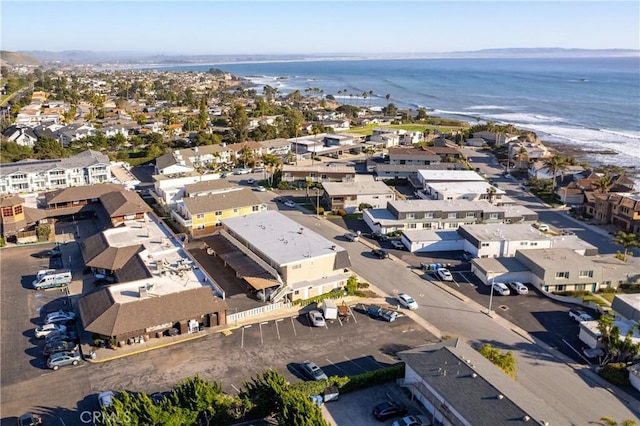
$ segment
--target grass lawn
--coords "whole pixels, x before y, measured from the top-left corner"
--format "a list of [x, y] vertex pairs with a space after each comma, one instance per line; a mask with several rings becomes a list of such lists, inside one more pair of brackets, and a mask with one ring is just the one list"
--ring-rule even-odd
[[416, 131], [423, 132], [427, 129], [437, 130], [444, 133], [448, 131], [458, 129], [462, 129], [464, 126], [440, 126], [421, 124], [413, 124], [410, 123], [406, 124], [384, 125], [375, 124], [371, 124], [363, 127], [354, 127], [343, 133], [354, 133], [364, 135], [370, 135], [373, 133], [373, 129], [382, 127], [394, 129], [400, 129], [408, 131]]

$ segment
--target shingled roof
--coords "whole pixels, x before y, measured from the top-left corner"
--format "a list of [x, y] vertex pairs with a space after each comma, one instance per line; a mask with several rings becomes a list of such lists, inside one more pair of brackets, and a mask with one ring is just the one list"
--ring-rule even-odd
[[221, 211], [236, 208], [263, 204], [253, 192], [249, 188], [233, 191], [228, 191], [201, 196], [183, 198], [184, 205], [192, 215], [217, 211]]
[[80, 298], [78, 302], [80, 317], [86, 331], [106, 336], [119, 336], [140, 331], [159, 324], [172, 323], [179, 321], [198, 318], [206, 313], [224, 312], [226, 305], [224, 301], [215, 297], [211, 288], [207, 286], [161, 296], [150, 296], [126, 303], [116, 303], [111, 292], [116, 291], [118, 286], [115, 286], [96, 291]]
[[141, 198], [137, 193], [131, 191], [121, 190], [121, 191], [105, 193], [99, 197], [104, 208], [111, 218], [115, 217], [138, 214], [140, 213], [151, 212], [152, 210]]
[[102, 195], [109, 192], [118, 191], [126, 191], [121, 185], [109, 183], [102, 183], [100, 184], [72, 187], [52, 191], [45, 193], [45, 198], [48, 205], [62, 203], [84, 200], [97, 199]]
[[85, 263], [87, 267], [91, 267], [114, 271], [121, 269], [131, 258], [144, 249], [142, 245], [138, 244], [138, 245], [119, 247], [109, 247], [102, 251], [89, 261]]

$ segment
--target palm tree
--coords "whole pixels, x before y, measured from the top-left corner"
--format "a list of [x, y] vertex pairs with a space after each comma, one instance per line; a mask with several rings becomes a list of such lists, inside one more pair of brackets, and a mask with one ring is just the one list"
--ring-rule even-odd
[[491, 203], [492, 203], [496, 195], [496, 188], [492, 186], [488, 188], [487, 189], [486, 193], [487, 191], [488, 202]]
[[606, 194], [613, 185], [613, 179], [610, 175], [608, 171], [594, 184], [595, 185], [599, 193], [604, 194]]
[[[528, 159], [528, 153], [525, 147], [521, 147], [517, 154], [518, 158], [518, 162], [521, 163], [527, 159]], [[522, 168], [521, 165], [520, 163], [520, 168]]]
[[622, 260], [626, 262], [629, 254], [629, 249], [634, 248], [640, 247], [640, 241], [637, 235], [633, 233], [629, 232], [629, 233], [623, 231], [619, 231], [613, 239], [612, 241], [617, 244], [624, 246], [624, 252], [622, 258]]
[[386, 94], [385, 98], [387, 102], [387, 107], [388, 107], [391, 97], [391, 95], [390, 94]]
[[552, 177], [552, 186], [551, 197], [553, 197], [555, 193], [556, 181], [557, 176], [560, 171], [561, 175], [567, 167], [567, 163], [565, 158], [561, 156], [556, 154], [545, 161], [545, 165], [551, 173]]
[[363, 101], [363, 108], [365, 105], [368, 94], [366, 91], [362, 93]]
[[244, 144], [238, 153], [243, 163], [243, 168], [246, 168], [247, 164], [248, 163], [249, 163], [254, 160], [253, 159], [254, 155], [252, 150], [248, 145]]
[[369, 97], [369, 108], [371, 107], [371, 103], [373, 95], [373, 91], [371, 90], [370, 89], [368, 93]]
[[273, 178], [274, 172], [278, 169], [282, 162], [279, 156], [271, 154], [265, 154], [262, 156], [262, 160], [268, 173], [269, 173], [268, 178], [268, 183], [271, 188], [273, 185]]

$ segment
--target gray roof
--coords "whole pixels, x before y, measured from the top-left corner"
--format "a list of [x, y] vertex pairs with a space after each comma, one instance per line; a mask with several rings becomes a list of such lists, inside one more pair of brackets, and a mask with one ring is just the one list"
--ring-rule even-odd
[[262, 203], [251, 189], [245, 188], [239, 190], [229, 191], [193, 197], [187, 197], [183, 198], [184, 205], [192, 215], [217, 211], [221, 211], [236, 208], [248, 206], [262, 205]]
[[479, 241], [492, 241], [515, 240], [542, 241], [551, 239], [551, 237], [538, 230], [529, 224], [510, 224], [506, 225], [501, 223], [496, 224], [486, 224], [460, 225], [460, 228], [464, 230]]
[[394, 172], [416, 172], [427, 169], [432, 170], [464, 170], [465, 168], [464, 164], [460, 163], [438, 163], [426, 165], [421, 165], [383, 164], [373, 162], [375, 165], [376, 172], [380, 173], [385, 172], [389, 173]]
[[368, 180], [370, 181], [357, 180], [354, 182], [323, 182], [322, 185], [328, 196], [355, 195], [366, 195], [389, 194], [394, 194], [393, 190], [387, 186], [383, 181]]
[[274, 148], [278, 147], [287, 146], [291, 144], [292, 143], [288, 140], [283, 138], [275, 138], [277, 139], [273, 139], [264, 141], [259, 141], [258, 143], [264, 147], [267, 148]]
[[499, 275], [511, 272], [527, 272], [531, 270], [513, 257], [500, 257], [498, 258], [481, 258], [473, 259], [472, 263], [485, 274], [490, 270], [495, 275]]
[[18, 172], [33, 173], [38, 173], [50, 170], [57, 169], [63, 170], [68, 169], [84, 168], [99, 164], [110, 164], [109, 158], [105, 155], [97, 151], [87, 150], [69, 158], [65, 158], [48, 160], [24, 160], [13, 163], [4, 163], [0, 164], [0, 175], [6, 175]]
[[228, 229], [233, 236], [239, 238], [254, 247], [252, 251], [262, 254], [280, 266], [296, 262], [307, 261], [312, 258], [327, 256], [335, 256], [337, 252], [346, 251], [345, 249], [308, 228], [302, 226], [298, 223], [276, 211], [265, 211], [245, 216], [232, 218], [222, 220], [223, 226]]
[[616, 313], [625, 318], [633, 321], [640, 322], [640, 294], [621, 294], [615, 296], [612, 303], [612, 308]]
[[201, 192], [206, 192], [224, 189], [230, 188], [234, 188], [234, 185], [232, 185], [227, 181], [223, 179], [215, 179], [201, 182], [197, 182], [192, 184], [187, 184], [184, 186], [186, 194], [195, 194]]
[[298, 172], [321, 173], [332, 174], [330, 173], [352, 174], [356, 174], [355, 166], [351, 165], [331, 165], [323, 163], [319, 164], [305, 166], [285, 165], [282, 166], [282, 173], [293, 172]]
[[397, 353], [399, 357], [438, 395], [445, 401], [448, 406], [471, 424], [479, 426], [489, 426], [525, 424], [548, 422], [553, 425], [571, 425], [570, 421], [557, 411], [529, 391], [523, 386], [509, 377], [471, 347], [457, 339], [455, 340], [421, 347]]
[[537, 265], [542, 269], [556, 270], [558, 265], [571, 265], [575, 267], [582, 265], [586, 266], [594, 264], [589, 257], [582, 256], [569, 248], [545, 248], [543, 249], [517, 250], [517, 253], [523, 258], [527, 259], [532, 263]]
[[388, 202], [388, 206], [393, 206], [398, 212], [422, 212], [439, 211], [448, 212], [471, 211], [482, 211], [486, 213], [495, 212], [497, 213], [505, 211], [502, 207], [496, 206], [486, 201], [482, 200], [474, 201], [462, 199], [458, 200], [433, 200], [421, 199], [419, 200], [397, 200]]

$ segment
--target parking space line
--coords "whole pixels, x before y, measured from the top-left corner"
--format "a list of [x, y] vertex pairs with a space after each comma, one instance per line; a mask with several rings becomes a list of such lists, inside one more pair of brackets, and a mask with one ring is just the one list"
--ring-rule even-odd
[[282, 319], [278, 319], [274, 321], [276, 328], [278, 339], [279, 341], [280, 339], [280, 335], [279, 331], [278, 322], [280, 322], [284, 320]]
[[241, 344], [241, 349], [245, 348], [244, 347], [244, 333], [246, 328], [249, 328], [253, 325], [246, 325], [242, 327]]
[[[378, 361], [374, 359], [376, 358], [371, 357], [371, 361], [373, 362], [381, 368], [384, 368], [384, 366], [377, 362]], [[362, 354], [362, 357], [365, 358], [369, 357], [371, 355], [368, 355]]]
[[348, 374], [334, 363], [331, 360], [327, 359], [325, 360], [328, 362], [334, 367], [344, 374], [348, 376]]
[[338, 316], [337, 319], [341, 327], [342, 325], [343, 327], [343, 324], [340, 318], [340, 316]]
[[264, 344], [262, 329], [262, 325], [265, 325], [269, 323], [267, 322], [262, 322], [260, 323], [259, 324], [260, 334], [261, 340], [261, 344]]
[[357, 363], [351, 359], [346, 356], [343, 356], [347, 361], [353, 364], [364, 372], [368, 372], [370, 370], [365, 369], [362, 367]]
[[231, 386], [236, 392], [241, 393], [241, 392], [235, 385], [231, 384]]
[[357, 324], [357, 320], [350, 307], [347, 307], [348, 311], [348, 312], [352, 317], [353, 318], [355, 323]]
[[290, 317], [291, 322], [293, 329], [295, 338], [296, 336], [297, 338], [297, 333], [294, 322], [293, 318], [295, 317]]
[[568, 342], [564, 339], [562, 339], [563, 342], [579, 356], [589, 364], [587, 365], [592, 365], [592, 363], [586, 358], [577, 350]]
[[468, 279], [465, 274], [466, 270], [465, 272], [458, 272], [459, 275], [463, 277], [462, 278], [470, 285], [473, 285]]

